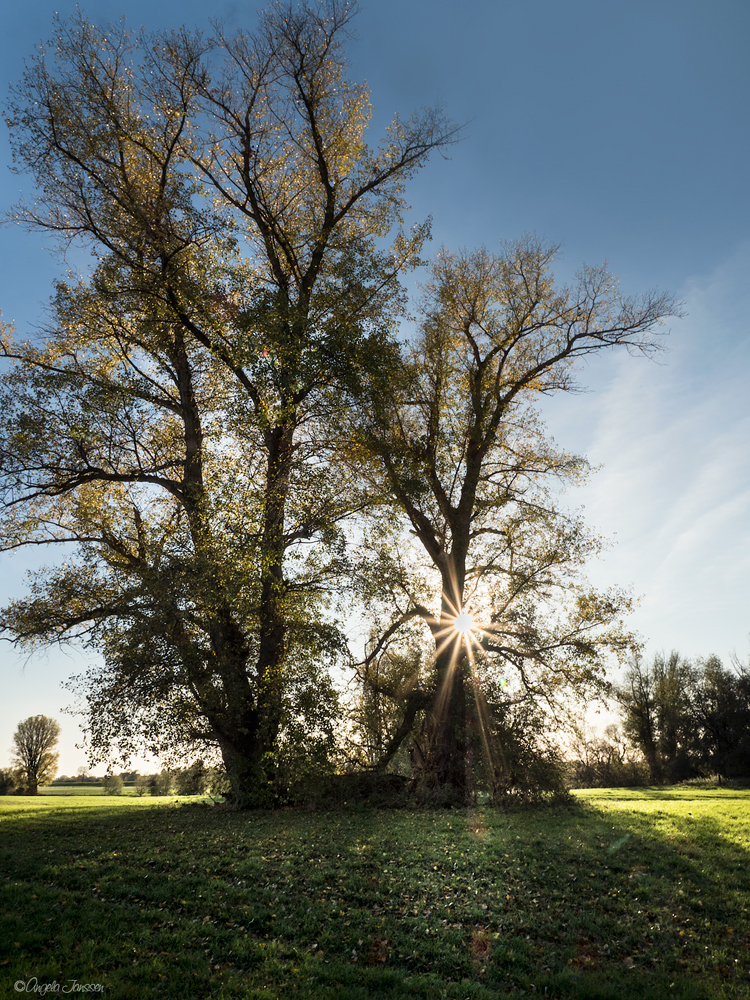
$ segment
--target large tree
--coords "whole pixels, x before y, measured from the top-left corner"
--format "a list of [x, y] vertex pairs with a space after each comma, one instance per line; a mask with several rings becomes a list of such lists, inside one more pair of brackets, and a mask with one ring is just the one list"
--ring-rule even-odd
[[36, 715], [28, 718], [19, 723], [13, 737], [13, 762], [22, 774], [28, 794], [37, 794], [39, 785], [49, 784], [55, 776], [59, 756], [55, 751], [60, 732], [60, 726], [55, 720], [43, 715]]
[[20, 223], [86, 246], [95, 258], [92, 272], [57, 286], [49, 328], [32, 344], [3, 338], [4, 355], [15, 363], [2, 391], [2, 481], [7, 547], [53, 543], [75, 546], [79, 557], [37, 578], [31, 595], [6, 609], [1, 624], [19, 642], [84, 637], [104, 652], [104, 666], [90, 678], [93, 740], [129, 739], [137, 722], [155, 745], [174, 734], [218, 744], [239, 804], [267, 801], [272, 761], [287, 719], [295, 718], [319, 680], [321, 658], [336, 648], [335, 629], [322, 627], [324, 598], [339, 567], [335, 527], [353, 503], [320, 456], [321, 428], [364, 369], [387, 364], [389, 318], [399, 304], [398, 273], [415, 262], [426, 229], [386, 239], [400, 221], [403, 182], [454, 134], [435, 110], [394, 122], [379, 149], [365, 144], [370, 108], [366, 87], [349, 81], [343, 45], [354, 8], [340, 0], [270, 7], [254, 33], [199, 35], [182, 30], [152, 38], [129, 35], [122, 25], [101, 31], [79, 15], [58, 24], [52, 44], [33, 58], [8, 108], [16, 164], [36, 178], [36, 199], [14, 213]]
[[[384, 746], [384, 762], [420, 716], [424, 721], [418, 756], [420, 784], [443, 798], [464, 801], [467, 791], [467, 708], [476, 699], [479, 726], [487, 748], [492, 725], [486, 714], [486, 677], [513, 678], [517, 695], [553, 707], [571, 690], [582, 692], [600, 684], [606, 652], [627, 649], [628, 638], [618, 623], [629, 602], [622, 593], [597, 594], [577, 577], [583, 562], [598, 549], [578, 518], [562, 511], [554, 489], [585, 475], [586, 461], [562, 452], [546, 439], [538, 417], [539, 401], [549, 394], [576, 390], [575, 369], [580, 362], [610, 347], [648, 353], [656, 347], [655, 329], [676, 307], [670, 296], [654, 293], [638, 298], [624, 297], [604, 267], [584, 267], [571, 287], [556, 284], [551, 270], [557, 248], [532, 237], [506, 245], [503, 254], [441, 252], [432, 265], [418, 337], [404, 347], [399, 379], [372, 377], [362, 389], [366, 402], [351, 430], [350, 456], [383, 504], [378, 525], [369, 532], [371, 552], [364, 561], [361, 588], [376, 608], [379, 622], [362, 669], [366, 683], [401, 699], [404, 719]], [[395, 691], [373, 675], [373, 668], [417, 621], [429, 630], [432, 644], [431, 670]], [[411, 536], [414, 555], [405, 557], [404, 528]]]

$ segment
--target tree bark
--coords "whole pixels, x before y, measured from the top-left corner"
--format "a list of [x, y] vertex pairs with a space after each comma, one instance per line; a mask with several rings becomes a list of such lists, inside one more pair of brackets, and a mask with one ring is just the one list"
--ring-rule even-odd
[[416, 790], [422, 799], [435, 805], [454, 806], [464, 806], [468, 804], [469, 782], [467, 774], [468, 754], [466, 715], [466, 670], [465, 657], [461, 655], [455, 659], [450, 648], [438, 656], [436, 664], [436, 690], [434, 703], [427, 722], [427, 744], [424, 762], [417, 777]]
[[435, 688], [432, 706], [427, 718], [425, 759], [417, 780], [417, 789], [421, 797], [438, 805], [463, 806], [468, 804], [470, 782], [467, 775], [468, 749], [466, 678], [467, 666], [462, 638], [453, 629], [454, 616], [461, 611], [465, 573], [462, 561], [457, 567], [454, 559], [449, 559], [443, 581], [440, 628], [436, 631]]

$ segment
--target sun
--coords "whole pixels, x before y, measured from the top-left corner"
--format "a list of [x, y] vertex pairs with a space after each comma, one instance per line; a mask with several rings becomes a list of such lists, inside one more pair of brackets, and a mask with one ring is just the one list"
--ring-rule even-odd
[[453, 625], [455, 630], [462, 635], [466, 635], [472, 632], [475, 628], [475, 624], [472, 615], [469, 613], [464, 611], [455, 617]]

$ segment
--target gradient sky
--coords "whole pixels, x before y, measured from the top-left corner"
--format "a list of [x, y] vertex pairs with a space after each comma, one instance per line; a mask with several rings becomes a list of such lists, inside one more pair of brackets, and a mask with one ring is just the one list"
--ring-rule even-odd
[[[682, 298], [687, 316], [671, 322], [666, 352], [657, 363], [618, 354], [599, 358], [580, 374], [590, 393], [551, 400], [545, 411], [550, 432], [562, 447], [584, 453], [600, 471], [567, 501], [585, 508], [588, 522], [615, 543], [589, 574], [598, 585], [629, 585], [643, 600], [631, 623], [646, 640], [648, 653], [676, 648], [688, 656], [737, 654], [747, 662], [750, 647], [748, 597], [750, 574], [750, 281], [750, 2], [736, 0], [452, 0], [374, 0], [362, 6], [350, 51], [352, 77], [369, 81], [374, 106], [373, 133], [379, 135], [393, 114], [441, 101], [452, 119], [466, 124], [464, 141], [430, 163], [408, 190], [414, 221], [432, 215], [434, 246], [496, 248], [500, 240], [533, 231], [563, 246], [559, 277], [566, 280], [580, 263], [607, 260], [628, 294], [659, 286]], [[55, 715], [63, 725], [60, 770], [72, 774], [84, 762], [75, 720], [59, 711], [70, 699], [59, 683], [81, 667], [82, 656], [52, 652], [23, 659], [4, 643], [0, 649], [3, 695], [0, 707], [0, 768], [17, 722], [31, 714]], [[42, 316], [54, 276], [66, 267], [33, 237], [12, 226], [0, 229], [0, 308], [21, 334]], [[5, 7], [0, 19], [0, 94], [21, 77], [24, 59], [51, 30], [53, 14], [69, 15], [74, 6], [39, 0]], [[124, 15], [133, 28], [208, 27], [205, 0], [118, 3], [90, 0], [82, 9], [100, 25]], [[231, 27], [253, 26], [260, 3], [213, 2], [211, 14]], [[4, 209], [18, 198], [24, 180], [5, 169], [11, 158], [4, 130], [0, 139], [0, 204]], [[22, 592], [25, 557], [0, 556], [0, 600]]]

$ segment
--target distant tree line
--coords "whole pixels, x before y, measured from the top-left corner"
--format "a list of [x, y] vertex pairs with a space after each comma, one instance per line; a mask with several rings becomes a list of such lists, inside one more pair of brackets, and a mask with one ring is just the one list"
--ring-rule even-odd
[[699, 778], [750, 779], [750, 670], [734, 656], [730, 667], [725, 667], [717, 656], [690, 660], [673, 650], [669, 655], [657, 654], [649, 665], [640, 656], [633, 659], [615, 695], [621, 714], [622, 725], [609, 725], [602, 735], [591, 738], [580, 732], [573, 748], [572, 780], [579, 785], [618, 786], [672, 783]]
[[[126, 788], [133, 788], [137, 795], [165, 796], [170, 794], [187, 795], [222, 795], [226, 790], [226, 776], [223, 769], [207, 765], [202, 759], [182, 768], [165, 768], [153, 774], [141, 774], [137, 771], [108, 773], [102, 777], [89, 774], [85, 768], [80, 768], [76, 776], [63, 775], [52, 780], [53, 771], [39, 772], [34, 786], [26, 768], [20, 765], [16, 755], [13, 767], [0, 769], [0, 795], [15, 794], [19, 795], [36, 794], [32, 789], [41, 784], [73, 788], [102, 787], [104, 795], [122, 795]], [[55, 730], [57, 723], [45, 717], [33, 717], [20, 724], [17, 733], [27, 731], [30, 723], [44, 718], [56, 743]]]
[[224, 773], [206, 765], [203, 760], [199, 760], [184, 768], [164, 768], [159, 772], [151, 774], [141, 774], [136, 771], [118, 774], [109, 773], [102, 779], [98, 779], [103, 786], [104, 794], [113, 795], [123, 794], [126, 784], [134, 789], [137, 795], [163, 796], [172, 794], [187, 795], [198, 795], [219, 793]]
[[620, 724], [611, 723], [600, 733], [593, 734], [584, 726], [575, 727], [568, 762], [567, 782], [574, 787], [625, 787], [642, 786], [650, 783], [648, 768], [641, 752], [625, 734]]
[[161, 772], [152, 774], [136, 774], [133, 784], [137, 795], [163, 796], [171, 794], [188, 795], [217, 795], [225, 791], [224, 785], [226, 777], [222, 769], [206, 765], [203, 760], [199, 760], [184, 768], [178, 769], [163, 768]]
[[734, 658], [731, 668], [724, 667], [717, 656], [691, 661], [674, 651], [667, 656], [657, 655], [650, 666], [638, 657], [633, 661], [617, 694], [623, 717], [624, 732], [643, 755], [652, 783], [672, 782], [714, 775], [724, 779], [750, 776], [750, 670]]

